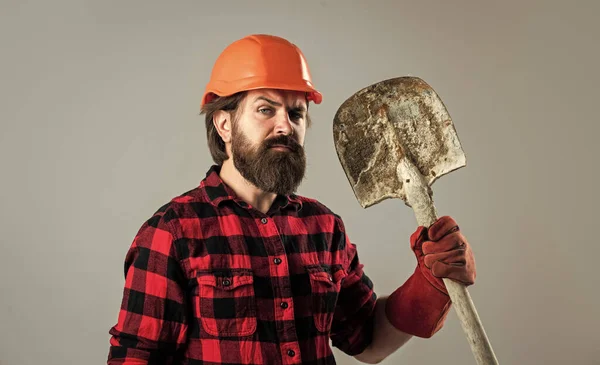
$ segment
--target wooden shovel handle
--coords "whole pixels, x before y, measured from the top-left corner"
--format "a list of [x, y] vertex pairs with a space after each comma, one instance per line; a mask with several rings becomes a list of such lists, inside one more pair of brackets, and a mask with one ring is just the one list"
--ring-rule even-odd
[[474, 304], [466, 287], [462, 284], [447, 278], [443, 279], [452, 301], [452, 305], [456, 312], [476, 360], [477, 364], [484, 365], [497, 365], [498, 361], [495, 355], [489, 340], [484, 329]]
[[[488, 339], [474, 304], [467, 289], [463, 284], [444, 277], [443, 280], [452, 302], [452, 305], [456, 312], [478, 365], [495, 365], [499, 364], [496, 358], [491, 345]], [[403, 187], [406, 194], [406, 204], [410, 206], [414, 211], [417, 222], [420, 226], [429, 227], [437, 220], [437, 216], [435, 207], [433, 203], [431, 189], [417, 168], [406, 158], [398, 165], [397, 174], [403, 183]]]

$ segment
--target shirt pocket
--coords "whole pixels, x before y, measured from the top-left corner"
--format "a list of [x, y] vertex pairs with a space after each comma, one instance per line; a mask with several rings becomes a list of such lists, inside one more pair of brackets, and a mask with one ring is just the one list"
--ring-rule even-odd
[[326, 269], [319, 265], [305, 266], [308, 273], [311, 287], [312, 305], [312, 309], [313, 317], [316, 329], [321, 332], [328, 332], [330, 331], [341, 286], [341, 282], [346, 275], [343, 269], [334, 269], [332, 270]]
[[234, 271], [229, 271], [225, 273], [212, 271], [197, 272], [197, 277], [199, 292], [199, 312], [202, 326], [208, 334], [219, 337], [226, 336], [232, 337], [249, 336], [256, 331], [257, 325], [256, 306], [253, 275], [250, 270]]

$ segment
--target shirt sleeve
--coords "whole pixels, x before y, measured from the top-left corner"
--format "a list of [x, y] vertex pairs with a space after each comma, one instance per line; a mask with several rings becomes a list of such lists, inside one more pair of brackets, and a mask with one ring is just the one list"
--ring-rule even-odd
[[375, 310], [375, 306], [377, 298], [373, 288], [373, 283], [363, 270], [364, 266], [359, 259], [356, 245], [350, 241], [343, 228], [343, 224], [339, 222], [342, 226], [340, 231], [335, 234], [341, 242], [340, 250], [342, 248], [347, 261], [346, 276], [342, 282], [337, 304], [334, 315], [331, 334], [332, 344], [348, 355], [352, 356], [362, 353], [367, 346], [372, 342]]
[[184, 346], [187, 332], [185, 298], [182, 284], [184, 277], [175, 249], [172, 226], [165, 218], [164, 212], [159, 211], [143, 224], [134, 239], [125, 257], [125, 282], [122, 300], [117, 322], [110, 330], [110, 346], [107, 364], [111, 365], [146, 364], [172, 364], [175, 354]]

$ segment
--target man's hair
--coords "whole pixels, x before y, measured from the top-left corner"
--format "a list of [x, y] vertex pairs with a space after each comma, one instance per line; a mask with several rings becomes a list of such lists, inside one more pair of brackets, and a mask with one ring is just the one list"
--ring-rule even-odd
[[[247, 94], [246, 90], [229, 96], [217, 97], [210, 102], [205, 104], [202, 108], [200, 114], [205, 114], [205, 119], [208, 147], [213, 160], [218, 165], [222, 165], [223, 162], [228, 159], [224, 141], [222, 139], [213, 123], [213, 119], [215, 112], [222, 110], [230, 113], [232, 118], [232, 127], [236, 120], [239, 112], [239, 108]], [[306, 113], [306, 128], [308, 129], [312, 123], [307, 109]], [[307, 101], [307, 108], [308, 110], [308, 99]]]
[[217, 165], [221, 165], [228, 157], [225, 147], [226, 146], [213, 123], [214, 113], [220, 110], [230, 112], [232, 116], [233, 122], [236, 118], [240, 104], [244, 99], [247, 93], [244, 91], [229, 96], [221, 97], [217, 97], [213, 100], [202, 107], [201, 114], [205, 114], [205, 119], [207, 135], [207, 141], [209, 150], [214, 161]]

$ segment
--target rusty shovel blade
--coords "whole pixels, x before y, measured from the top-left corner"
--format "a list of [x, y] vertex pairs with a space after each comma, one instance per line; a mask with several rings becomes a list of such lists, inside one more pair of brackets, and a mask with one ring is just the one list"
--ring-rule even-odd
[[345, 101], [339, 108], [334, 118], [333, 127], [334, 142], [339, 159], [357, 199], [362, 207], [366, 208], [389, 198], [400, 198], [408, 205], [403, 181], [398, 177], [397, 169], [400, 164], [408, 162], [416, 167], [422, 176], [424, 183], [430, 186], [440, 177], [459, 168], [466, 166], [466, 159], [452, 120], [443, 102], [431, 86], [418, 77], [399, 77], [376, 83], [357, 92]]

